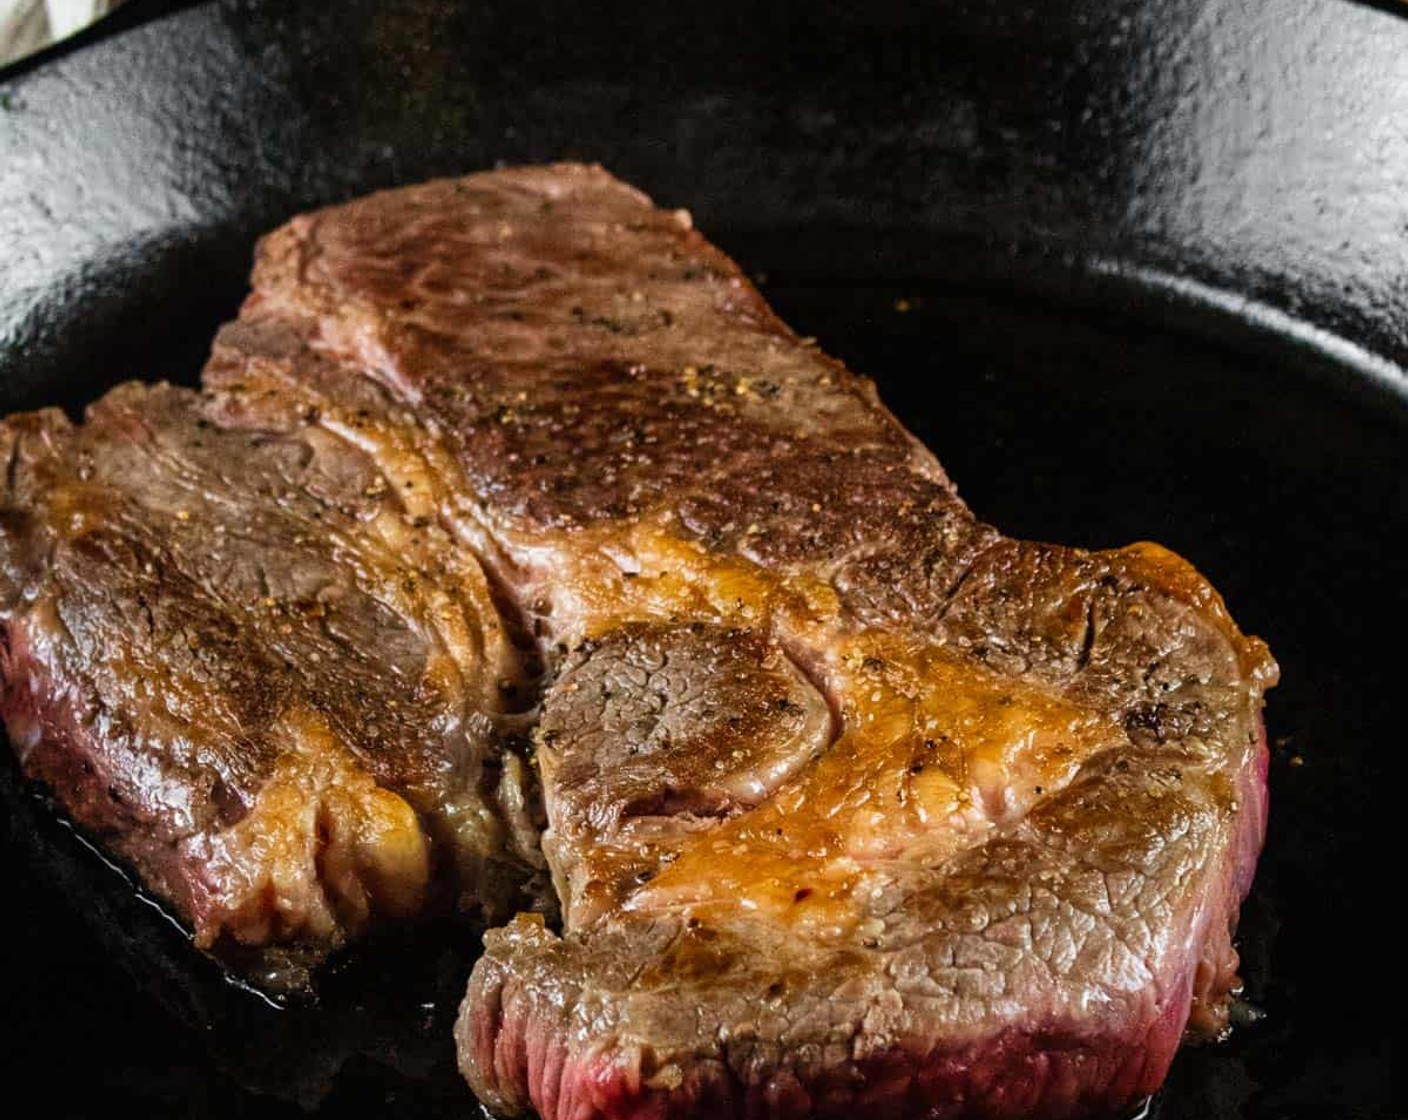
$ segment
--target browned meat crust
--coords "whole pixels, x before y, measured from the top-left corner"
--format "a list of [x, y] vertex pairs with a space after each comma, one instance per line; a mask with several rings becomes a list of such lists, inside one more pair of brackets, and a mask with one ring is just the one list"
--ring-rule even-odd
[[[430, 579], [480, 631], [475, 657], [458, 657], [454, 686], [386, 649], [392, 671], [434, 684], [384, 774], [348, 744], [377, 793], [410, 799], [429, 821], [450, 787], [406, 781], [422, 720], [453, 709], [457, 728], [488, 728], [469, 756], [518, 779], [517, 757], [503, 752], [504, 681], [521, 692], [545, 669], [535, 753], [547, 827], [540, 846], [562, 897], [563, 932], [526, 917], [488, 936], [458, 1030], [463, 1071], [490, 1108], [562, 1117], [712, 1113], [786, 1115], [1077, 1116], [1117, 1107], [1158, 1086], [1195, 1002], [1213, 1030], [1236, 973], [1230, 934], [1265, 827], [1265, 750], [1258, 713], [1276, 670], [1262, 644], [1239, 633], [1213, 589], [1186, 563], [1152, 544], [1101, 553], [1009, 540], [971, 516], [937, 463], [877, 402], [873, 387], [786, 330], [732, 263], [689, 227], [597, 168], [565, 165], [502, 171], [389, 192], [296, 219], [263, 241], [244, 313], [221, 334], [205, 376], [209, 399], [230, 413], [254, 401], [302, 418], [299, 440], [330, 441], [376, 475], [369, 487], [427, 541], [376, 561]], [[71, 592], [38, 543], [75, 534], [52, 510], [67, 482], [12, 485], [9, 574], [12, 603], [43, 604]], [[477, 778], [480, 849], [526, 875], [538, 851], [533, 809]], [[9, 621], [11, 694], [48, 675], [12, 652], [32, 624]], [[312, 684], [280, 691], [279, 713], [330, 710]], [[419, 599], [392, 607], [395, 625], [423, 635], [432, 611]], [[387, 514], [371, 512], [347, 530], [346, 563]], [[486, 853], [460, 884], [499, 899]], [[147, 747], [165, 781], [170, 735]], [[57, 759], [95, 754], [55, 736]], [[277, 739], [268, 767], [297, 754]], [[333, 577], [356, 586], [368, 562]], [[85, 783], [55, 768], [59, 789]]]

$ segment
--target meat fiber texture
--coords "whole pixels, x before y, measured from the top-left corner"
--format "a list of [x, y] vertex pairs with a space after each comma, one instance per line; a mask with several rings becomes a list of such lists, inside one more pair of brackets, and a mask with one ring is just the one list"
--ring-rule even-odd
[[1191, 565], [1151, 543], [1101, 553], [1010, 539], [971, 516], [936, 460], [883, 409], [872, 387], [781, 324], [734, 264], [671, 213], [596, 167], [561, 165], [500, 171], [391, 191], [297, 218], [262, 241], [246, 307], [218, 336], [201, 392], [125, 386], [95, 405], [81, 428], [50, 412], [11, 419], [1, 542], [6, 724], [24, 765], [176, 907], [204, 945], [319, 952], [454, 900], [490, 916], [537, 904], [485, 938], [456, 1029], [461, 1069], [491, 1110], [562, 1120], [641, 1115], [1067, 1117], [1115, 1112], [1157, 1088], [1185, 1031], [1218, 1033], [1237, 979], [1232, 933], [1265, 831], [1266, 749], [1259, 711], [1276, 666]]

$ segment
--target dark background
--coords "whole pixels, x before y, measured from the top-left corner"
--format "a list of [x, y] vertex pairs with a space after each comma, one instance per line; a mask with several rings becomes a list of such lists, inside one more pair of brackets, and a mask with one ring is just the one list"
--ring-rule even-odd
[[[877, 380], [887, 401], [939, 454], [976, 512], [1012, 533], [1094, 546], [1157, 538], [1191, 558], [1225, 594], [1241, 624], [1268, 639], [1284, 670], [1267, 712], [1273, 742], [1271, 834], [1241, 935], [1250, 997], [1266, 1014], [1227, 1045], [1184, 1053], [1156, 1110], [1164, 1120], [1408, 1117], [1392, 1073], [1406, 1036], [1396, 922], [1403, 637], [1408, 405], [1408, 22], [1394, 9], [1333, 0], [1151, 0], [755, 5], [725, 0], [697, 5], [225, 0], [145, 23], [153, 11], [190, 7], [133, 0], [108, 27], [0, 76], [0, 412], [54, 402], [74, 408], [124, 377], [193, 378], [215, 325], [237, 307], [255, 235], [303, 207], [426, 176], [543, 158], [593, 158], [695, 216], [702, 230], [745, 263], [790, 323]], [[323, 1006], [280, 1013], [222, 985], [167, 925], [8, 780], [1, 847], [0, 1002], [12, 1027], [0, 1058], [9, 1085], [37, 1088], [50, 1115], [280, 1115], [294, 1096], [332, 1116], [463, 1115], [474, 1107], [449, 1070], [445, 1028], [474, 940], [457, 930], [412, 954], [384, 945], [330, 980]]]

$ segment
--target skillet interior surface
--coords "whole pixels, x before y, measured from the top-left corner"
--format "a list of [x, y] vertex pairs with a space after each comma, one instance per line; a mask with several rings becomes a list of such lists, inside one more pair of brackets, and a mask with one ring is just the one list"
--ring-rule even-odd
[[[1408, 148], [1408, 23], [1350, 3], [1304, 3], [1296, 14], [1246, 3], [960, 4], [921, 18], [908, 8], [745, 16], [741, 4], [640, 19], [539, 5], [351, 2], [341, 5], [250, 2], [204, 5], [0, 81], [0, 409], [83, 403], [125, 377], [192, 379], [215, 326], [238, 307], [254, 235], [298, 209], [388, 184], [516, 160], [595, 157], [672, 205], [691, 206], [702, 229], [753, 272], [786, 321], [879, 382], [884, 399], [941, 458], [975, 511], [1013, 534], [1097, 546], [1154, 538], [1191, 557], [1225, 594], [1242, 625], [1268, 639], [1284, 670], [1267, 712], [1273, 746], [1271, 831], [1240, 936], [1251, 1003], [1265, 1014], [1226, 1045], [1183, 1053], [1155, 1110], [1163, 1120], [1403, 1116], [1390, 1073], [1404, 1041], [1404, 982], [1383, 902], [1396, 875], [1400, 641], [1407, 628], [1400, 542], [1408, 539], [1408, 401], [1398, 369], [1408, 358]], [[0, 867], [8, 892], [0, 928], [0, 991], [16, 1031], [0, 1062], [15, 1084], [43, 1085], [53, 1112], [81, 1116], [128, 1106], [161, 1115], [297, 1115], [297, 1100], [327, 1116], [462, 1115], [474, 1106], [451, 1072], [447, 1020], [469, 964], [473, 930], [433, 931], [416, 952], [382, 944], [329, 980], [323, 1006], [277, 1011], [224, 982], [184, 950], [181, 936], [6, 777]]]

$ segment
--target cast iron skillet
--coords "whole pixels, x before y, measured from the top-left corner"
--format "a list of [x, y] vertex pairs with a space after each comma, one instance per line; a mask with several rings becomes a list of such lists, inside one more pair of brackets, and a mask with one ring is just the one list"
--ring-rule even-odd
[[[1388, 919], [1398, 891], [1404, 539], [1408, 462], [1408, 24], [1395, 11], [1336, 0], [1066, 0], [769, 6], [725, 0], [693, 5], [247, 0], [195, 6], [133, 1], [117, 34], [101, 31], [0, 78], [0, 410], [84, 402], [124, 377], [191, 379], [217, 322], [236, 310], [255, 235], [298, 209], [433, 175], [556, 156], [594, 159], [695, 215], [700, 227], [753, 270], [786, 319], [880, 382], [886, 400], [939, 454], [977, 512], [1015, 534], [1100, 546], [1154, 537], [1192, 558], [1226, 595], [1243, 626], [1268, 638], [1285, 671], [1267, 712], [1274, 745], [1271, 835], [1241, 933], [1249, 997], [1265, 1014], [1227, 1045], [1184, 1053], [1154, 1110], [1164, 1120], [1403, 1117], [1391, 1070], [1405, 1040], [1400, 935]], [[328, 980], [322, 1005], [278, 1011], [227, 985], [185, 950], [182, 939], [10, 779], [3, 810], [0, 999], [11, 1027], [0, 1067], [56, 1114], [284, 1115], [297, 1098], [329, 1117], [463, 1115], [474, 1107], [449, 1069], [448, 1015], [473, 949], [474, 931], [446, 930], [415, 951], [381, 945]]]

